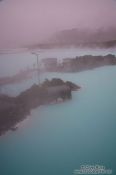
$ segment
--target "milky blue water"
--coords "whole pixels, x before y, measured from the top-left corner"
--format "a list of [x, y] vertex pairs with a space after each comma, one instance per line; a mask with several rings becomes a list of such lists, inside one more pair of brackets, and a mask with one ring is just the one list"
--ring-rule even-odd
[[[0, 138], [0, 175], [71, 175], [75, 169], [79, 169], [81, 165], [85, 164], [94, 165], [98, 164], [106, 167], [106, 169], [112, 169], [113, 173], [111, 174], [115, 175], [116, 171], [116, 94], [116, 66], [109, 66], [91, 70], [78, 73], [56, 74], [44, 74], [42, 78], [48, 77], [50, 78], [55, 77], [59, 77], [65, 80], [69, 80], [80, 85], [83, 88], [77, 92], [73, 92], [72, 96], [72, 100], [67, 101], [63, 103], [43, 106], [39, 107], [31, 112], [31, 117], [26, 121], [24, 126], [20, 127], [17, 131], [13, 132], [9, 132], [1, 137]], [[30, 82], [25, 82], [25, 87], [16, 85], [15, 88], [18, 87], [20, 91], [28, 86]], [[14, 95], [19, 92], [15, 91]]]

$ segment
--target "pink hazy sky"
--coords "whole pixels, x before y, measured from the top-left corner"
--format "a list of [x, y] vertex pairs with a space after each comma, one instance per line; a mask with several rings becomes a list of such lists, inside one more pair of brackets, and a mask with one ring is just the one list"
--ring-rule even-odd
[[51, 36], [55, 32], [64, 29], [69, 29], [77, 27], [77, 28], [81, 28], [85, 27], [90, 28], [108, 27], [112, 26], [116, 27], [116, 0], [4, 0], [0, 2], [0, 48], [14, 47], [33, 43], [32, 44], [40, 42], [45, 39]]

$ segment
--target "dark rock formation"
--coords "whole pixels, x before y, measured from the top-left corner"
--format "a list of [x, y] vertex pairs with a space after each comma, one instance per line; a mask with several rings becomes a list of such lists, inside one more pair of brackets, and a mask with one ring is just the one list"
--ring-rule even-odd
[[65, 72], [77, 72], [91, 69], [103, 66], [112, 65], [116, 65], [116, 57], [114, 55], [110, 54], [109, 55], [103, 56], [95, 56], [89, 55], [81, 56], [74, 58], [69, 58], [63, 59], [63, 63], [61, 68], [59, 68], [60, 71]]
[[80, 88], [80, 87], [76, 85], [71, 82], [65, 82], [60, 79], [53, 78], [51, 81], [47, 80], [40, 86], [39, 86], [35, 84], [30, 88], [20, 94], [19, 96], [15, 97], [10, 97], [5, 95], [1, 95], [0, 98], [0, 135], [6, 131], [10, 129], [12, 130], [16, 130], [16, 127], [13, 126], [17, 125], [15, 124], [22, 120], [30, 113], [31, 109], [38, 107], [38, 106], [43, 104], [47, 104], [55, 100], [57, 101], [58, 98], [61, 98], [63, 100], [67, 99], [71, 99], [71, 91], [76, 89], [76, 90]]
[[69, 81], [68, 82], [67, 80], [66, 85], [69, 86], [72, 91], [76, 91], [76, 90], [80, 89], [80, 86], [76, 85], [73, 83]]

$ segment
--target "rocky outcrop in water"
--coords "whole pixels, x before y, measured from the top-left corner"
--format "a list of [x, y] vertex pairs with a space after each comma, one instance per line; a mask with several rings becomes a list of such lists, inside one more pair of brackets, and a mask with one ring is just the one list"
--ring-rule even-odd
[[[116, 56], [111, 54], [107, 54], [109, 55], [101, 56], [86, 55], [82, 56], [77, 56], [73, 58], [72, 57], [64, 58], [63, 57], [62, 62], [59, 63], [58, 60], [56, 62], [56, 58], [51, 58], [53, 59], [48, 58], [48, 60], [46, 57], [47, 63], [47, 67], [43, 62], [44, 66], [44, 70], [47, 72], [77, 72], [91, 69], [100, 67], [105, 66], [112, 65], [116, 65]], [[54, 62], [54, 67], [53, 65]]]
[[64, 82], [63, 80], [54, 78], [51, 81], [47, 80], [42, 84], [40, 86], [35, 84], [30, 88], [20, 94], [19, 96], [15, 97], [10, 97], [5, 95], [1, 95], [0, 98], [0, 135], [6, 131], [10, 129], [15, 131], [15, 127], [14, 127], [16, 124], [17, 123], [25, 118], [30, 113], [31, 109], [32, 109], [44, 104], [48, 104], [52, 102], [52, 101], [56, 101], [57, 103], [57, 100], [62, 99], [62, 101], [66, 99], [71, 99], [71, 92], [74, 90], [78, 90], [80, 87], [71, 82]]
[[82, 56], [78, 56], [74, 58], [65, 58], [64, 57], [63, 62], [61, 66], [60, 65], [58, 71], [67, 72], [77, 72], [91, 69], [100, 67], [105, 66], [112, 65], [116, 65], [116, 57], [114, 55], [110, 54], [109, 55], [103, 56], [96, 56], [88, 55]]

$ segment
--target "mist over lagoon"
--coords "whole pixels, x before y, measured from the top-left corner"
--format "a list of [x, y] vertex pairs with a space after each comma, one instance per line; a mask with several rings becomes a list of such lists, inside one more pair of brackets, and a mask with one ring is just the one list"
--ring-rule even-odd
[[[97, 164], [104, 165], [109, 168], [113, 170], [113, 174], [115, 174], [115, 149], [116, 145], [115, 138], [115, 124], [116, 120], [115, 116], [116, 114], [116, 110], [115, 106], [116, 102], [115, 92], [116, 86], [116, 81], [115, 77], [116, 71], [116, 66], [108, 66], [99, 68], [92, 70], [76, 73], [50, 73], [44, 74], [42, 78], [49, 78], [56, 77], [61, 78], [64, 80], [70, 80], [75, 83], [80, 85], [83, 88], [78, 92], [73, 92], [72, 96], [72, 100], [63, 103], [51, 105], [41, 106], [31, 111], [30, 118], [19, 126], [18, 130], [13, 132], [9, 131], [4, 135], [0, 137], [0, 163], [5, 164], [5, 169], [2, 165], [1, 172], [5, 175], [12, 172], [12, 175], [19, 174], [32, 174], [32, 172], [35, 174], [57, 174], [70, 175], [74, 170], [78, 168], [83, 164]], [[21, 85], [19, 84], [8, 87], [5, 89], [8, 94], [16, 95], [17, 94], [25, 89], [33, 83], [26, 82]]]
[[[88, 174], [94, 174], [90, 171], [96, 170], [105, 170], [106, 173], [99, 171], [96, 174], [101, 174], [116, 175], [116, 87], [116, 25], [115, 21], [116, 17], [116, 0], [20, 0], [0, 0], [0, 175], [65, 175], [78, 174], [82, 170], [89, 170]], [[85, 175], [86, 173], [80, 173]]]

